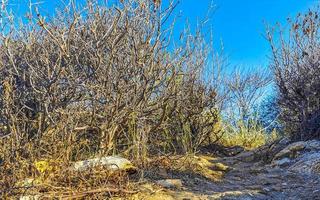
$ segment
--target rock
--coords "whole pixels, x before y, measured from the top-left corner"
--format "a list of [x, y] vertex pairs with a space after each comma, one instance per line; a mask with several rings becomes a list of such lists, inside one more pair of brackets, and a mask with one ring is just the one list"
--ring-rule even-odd
[[292, 161], [288, 158], [283, 158], [279, 160], [275, 160], [270, 164], [273, 166], [285, 167], [288, 166], [291, 162]]
[[286, 157], [289, 158], [295, 158], [297, 156], [297, 152], [301, 151], [302, 150], [306, 147], [306, 142], [297, 142], [290, 144], [290, 145], [283, 149], [278, 153], [275, 155], [273, 160], [279, 160]]
[[270, 162], [274, 157], [274, 156], [287, 146], [290, 142], [291, 141], [287, 138], [283, 138], [270, 143], [272, 144], [267, 144], [260, 147], [254, 150], [248, 151], [244, 151], [239, 154], [236, 156], [239, 161], [248, 162], [255, 162], [259, 161]]
[[229, 166], [225, 165], [222, 163], [213, 163], [212, 168], [211, 166], [211, 170], [221, 171], [226, 172], [231, 170], [231, 168]]
[[255, 155], [256, 159], [256, 160], [260, 160], [267, 163], [271, 162], [276, 154], [286, 147], [287, 147], [290, 142], [291, 141], [287, 138], [283, 138], [270, 143], [272, 144], [267, 144], [253, 151]]
[[287, 149], [291, 151], [298, 151], [303, 150], [306, 146], [307, 143], [303, 141], [299, 141], [301, 142], [297, 142], [290, 144], [291, 145], [287, 146], [286, 150]]
[[27, 178], [22, 181], [17, 182], [16, 185], [16, 186], [21, 187], [31, 187], [36, 186], [40, 184], [41, 184], [41, 180], [39, 178], [37, 179], [31, 178]]
[[122, 170], [129, 172], [134, 172], [136, 171], [136, 167], [134, 167], [132, 163], [127, 159], [117, 156], [108, 156], [104, 157], [85, 160], [83, 161], [79, 161], [75, 163], [74, 162], [73, 169], [76, 171], [83, 171], [88, 169], [91, 168], [99, 166], [104, 166], [113, 171]]
[[257, 159], [256, 155], [254, 151], [245, 151], [236, 156], [236, 159], [243, 162], [252, 162], [256, 160]]
[[318, 140], [310, 140], [312, 141], [308, 141], [307, 140], [305, 149], [309, 151], [313, 151], [320, 150], [320, 141]]
[[268, 153], [270, 156], [274, 156], [275, 155], [290, 144], [290, 140], [287, 138], [282, 138], [282, 139], [275, 141], [270, 145], [268, 147]]
[[244, 151], [244, 148], [240, 146], [235, 146], [231, 147], [223, 149], [222, 153], [226, 156], [234, 156], [239, 154]]
[[289, 170], [293, 172], [303, 173], [307, 173], [311, 174], [313, 173], [320, 174], [320, 141], [316, 140], [312, 140], [310, 141], [306, 141], [296, 142], [291, 144], [285, 148], [275, 155], [272, 162], [272, 166], [285, 167]]
[[18, 199], [21, 200], [36, 200], [40, 199], [40, 195], [29, 195], [27, 196], [22, 196]]
[[284, 149], [282, 150], [274, 156], [273, 161], [275, 160], [279, 160], [285, 158], [291, 158], [292, 156], [291, 157], [292, 152], [291, 151], [287, 149]]
[[320, 152], [308, 152], [310, 153], [305, 153], [300, 156], [296, 160], [296, 161], [293, 165], [288, 168], [291, 171], [293, 171], [301, 173], [313, 173], [320, 174]]
[[165, 188], [181, 188], [183, 185], [181, 180], [179, 179], [167, 179], [163, 180], [159, 180], [155, 182], [159, 185], [160, 185]]

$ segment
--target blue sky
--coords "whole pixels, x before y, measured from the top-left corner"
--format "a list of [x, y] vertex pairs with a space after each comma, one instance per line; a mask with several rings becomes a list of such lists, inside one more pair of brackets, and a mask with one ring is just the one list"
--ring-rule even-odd
[[[216, 8], [212, 16], [212, 19], [208, 26], [212, 27], [214, 36], [215, 43], [218, 45], [221, 39], [224, 45], [224, 53], [228, 55], [230, 64], [233, 65], [247, 65], [250, 67], [263, 66], [267, 66], [268, 60], [268, 55], [270, 51], [268, 43], [263, 36], [265, 32], [265, 24], [275, 25], [276, 21], [286, 25], [286, 20], [289, 16], [293, 17], [299, 12], [304, 12], [308, 10], [308, 8], [314, 8], [320, 0], [214, 0], [213, 2], [216, 7]], [[181, 0], [181, 2], [177, 9], [177, 10], [181, 11], [184, 17], [189, 19], [189, 21], [193, 26], [197, 24], [198, 19], [202, 19], [206, 16], [208, 8], [212, 3], [212, 0]]]
[[[174, 14], [181, 13], [183, 17], [179, 19], [176, 30], [183, 29], [187, 18], [191, 26], [195, 26], [199, 20], [204, 19], [208, 12], [208, 9], [213, 2], [216, 7], [211, 19], [207, 25], [206, 30], [213, 30], [214, 40], [217, 48], [222, 40], [224, 47], [224, 52], [228, 57], [231, 65], [244, 65], [249, 67], [266, 66], [268, 62], [269, 47], [267, 42], [263, 37], [265, 30], [265, 23], [273, 25], [277, 22], [285, 24], [288, 16], [294, 16], [299, 12], [303, 12], [315, 6], [320, 0], [212, 0], [181, 0]], [[55, 6], [60, 0], [41, 0], [41, 5], [43, 14], [47, 13], [52, 14]], [[25, 9], [20, 2], [25, 2], [28, 0], [9, 0], [15, 9], [22, 13]], [[169, 0], [163, 0], [165, 5]], [[34, 3], [38, 0], [32, 0]]]

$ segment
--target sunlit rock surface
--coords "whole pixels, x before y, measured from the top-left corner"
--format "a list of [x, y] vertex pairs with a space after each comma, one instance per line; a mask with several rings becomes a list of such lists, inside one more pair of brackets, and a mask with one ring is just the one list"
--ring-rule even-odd
[[79, 171], [83, 171], [93, 167], [103, 166], [113, 171], [119, 170], [130, 171], [136, 171], [136, 169], [131, 162], [127, 159], [117, 156], [107, 156], [105, 157], [97, 158], [80, 161], [76, 162], [73, 166], [74, 170]]
[[288, 167], [288, 170], [297, 172], [302, 173], [315, 173], [320, 174], [320, 141], [316, 140], [310, 140], [312, 141], [308, 141], [296, 142], [291, 144], [279, 152], [274, 158], [272, 162], [273, 167], [274, 166], [283, 167]]

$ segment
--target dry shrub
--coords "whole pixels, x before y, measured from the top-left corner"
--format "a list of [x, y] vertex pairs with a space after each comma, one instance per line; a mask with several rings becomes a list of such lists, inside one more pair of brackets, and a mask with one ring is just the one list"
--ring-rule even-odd
[[[319, 107], [320, 91], [320, 53], [319, 32], [320, 22], [318, 9], [303, 14], [299, 14], [295, 19], [289, 19], [290, 30], [282, 30], [280, 26], [278, 29], [270, 29], [267, 35], [271, 45], [272, 51], [272, 59], [271, 66], [274, 72], [276, 85], [278, 90], [278, 97], [277, 102], [281, 111], [280, 118], [284, 125], [285, 132], [289, 134], [292, 139], [297, 140], [305, 140], [320, 137], [320, 111]], [[275, 36], [274, 31], [279, 29], [280, 34]]]
[[47, 18], [31, 6], [31, 10], [25, 23], [19, 24], [14, 16], [10, 16], [6, 10], [1, 10], [9, 18], [1, 18], [0, 53], [0, 124], [1, 129], [0, 148], [1, 166], [0, 171], [0, 188], [12, 188], [17, 181], [27, 177], [34, 176], [31, 169], [35, 161], [43, 159], [57, 160], [67, 166], [70, 162], [96, 155], [124, 154], [141, 162], [151, 153], [168, 152], [192, 152], [208, 138], [216, 121], [216, 95], [214, 89], [202, 81], [202, 73], [205, 66], [208, 49], [199, 30], [192, 36], [189, 31], [182, 33], [178, 47], [172, 45], [171, 36], [172, 27], [166, 23], [175, 6], [173, 2], [165, 10], [148, 0], [138, 1], [127, 0], [112, 8], [91, 0], [86, 5], [77, 6], [72, 0], [68, 6], [57, 12], [53, 18]]
[[268, 133], [264, 127], [257, 121], [253, 120], [251, 120], [248, 126], [247, 122], [239, 121], [237, 122], [236, 126], [226, 122], [224, 124], [223, 134], [219, 142], [221, 144], [228, 147], [239, 146], [244, 147], [244, 148], [249, 150], [254, 149], [274, 141], [280, 137], [279, 133], [275, 130], [274, 130], [270, 133]]

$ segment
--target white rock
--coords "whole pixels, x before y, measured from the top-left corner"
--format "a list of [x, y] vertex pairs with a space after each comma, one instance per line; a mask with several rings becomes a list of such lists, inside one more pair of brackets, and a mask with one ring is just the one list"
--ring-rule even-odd
[[26, 187], [30, 187], [34, 185], [35, 179], [31, 178], [28, 178], [24, 180], [18, 183], [16, 183], [20, 186]]
[[77, 171], [83, 171], [93, 167], [102, 166], [104, 166], [113, 171], [120, 170], [131, 171], [131, 170], [135, 171], [136, 169], [131, 162], [127, 159], [117, 156], [107, 156], [105, 157], [90, 159], [82, 161], [75, 162], [73, 166], [73, 169]]
[[21, 200], [36, 200], [40, 199], [40, 196], [38, 195], [30, 195], [26, 196], [22, 196], [18, 199]]
[[165, 188], [181, 188], [182, 186], [183, 185], [181, 180], [179, 179], [166, 179], [164, 180], [159, 180], [156, 182], [159, 186], [160, 185]]

